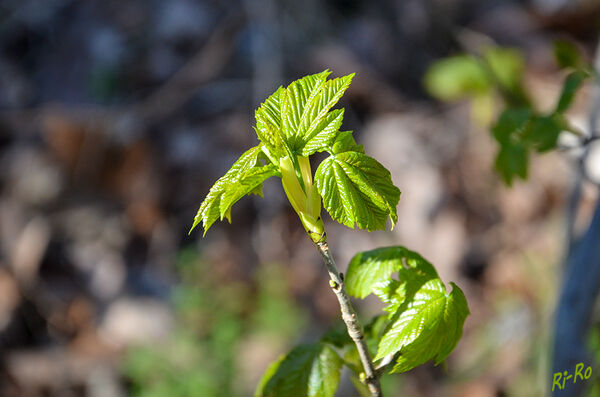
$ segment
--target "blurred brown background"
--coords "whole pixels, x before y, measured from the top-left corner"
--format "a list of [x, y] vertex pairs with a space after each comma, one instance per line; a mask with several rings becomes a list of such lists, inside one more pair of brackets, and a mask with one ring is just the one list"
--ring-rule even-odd
[[[429, 364], [386, 381], [388, 396], [539, 396], [547, 392], [552, 322], [565, 241], [564, 209], [574, 167], [560, 152], [534, 157], [529, 180], [506, 189], [492, 168], [495, 145], [484, 127], [472, 122], [468, 104], [440, 105], [425, 93], [422, 82], [427, 67], [438, 58], [465, 51], [462, 38], [475, 32], [501, 45], [520, 49], [526, 60], [525, 82], [541, 107], [553, 105], [563, 79], [552, 57], [552, 39], [568, 38], [592, 59], [600, 25], [600, 5], [597, 1], [529, 0], [431, 0], [227, 1], [3, 0], [0, 9], [0, 397], [249, 396], [268, 363], [295, 343], [314, 340], [339, 321], [337, 302], [328, 287], [325, 270], [275, 178], [266, 183], [263, 198], [244, 198], [232, 210], [233, 225], [218, 222], [202, 240], [200, 231], [187, 235], [197, 208], [210, 187], [245, 149], [254, 144], [253, 109], [280, 84], [328, 68], [337, 76], [358, 73], [340, 105], [346, 108], [344, 127], [353, 131], [368, 153], [388, 167], [402, 193], [396, 230], [370, 233], [346, 229], [326, 218], [330, 244], [342, 270], [356, 251], [398, 243], [419, 251], [437, 266], [443, 281], [454, 280], [466, 292], [471, 311], [463, 338], [444, 369]], [[585, 125], [589, 100], [588, 87], [584, 87], [571, 113], [573, 122]], [[578, 224], [584, 228], [598, 192], [586, 184]], [[368, 299], [358, 305], [364, 317], [381, 309], [377, 301]], [[351, 385], [345, 377], [338, 396], [352, 396]]]

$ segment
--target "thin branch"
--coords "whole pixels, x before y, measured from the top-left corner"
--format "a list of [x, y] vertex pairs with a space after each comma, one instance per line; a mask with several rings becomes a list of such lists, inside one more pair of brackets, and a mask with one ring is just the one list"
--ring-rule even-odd
[[346, 292], [344, 283], [343, 274], [338, 271], [328, 245], [326, 241], [315, 244], [322, 256], [330, 277], [330, 285], [339, 302], [343, 321], [345, 322], [347, 329], [349, 335], [356, 345], [365, 373], [365, 377], [364, 382], [371, 393], [373, 397], [383, 397], [380, 385], [378, 373], [376, 371], [365, 341], [362, 326]]

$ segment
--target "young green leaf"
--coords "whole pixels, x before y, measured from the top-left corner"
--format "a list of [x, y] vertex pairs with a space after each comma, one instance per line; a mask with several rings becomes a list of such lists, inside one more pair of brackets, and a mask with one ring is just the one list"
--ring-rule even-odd
[[374, 159], [359, 152], [343, 152], [329, 157], [320, 164], [316, 172], [315, 181], [320, 194], [323, 199], [323, 204], [333, 219], [349, 227], [354, 228], [355, 223], [362, 229], [371, 230], [385, 229], [386, 219], [390, 218], [393, 226], [397, 220], [396, 207], [400, 197], [400, 190], [393, 185], [389, 171]]
[[279, 359], [269, 367], [261, 380], [255, 393], [255, 397], [333, 397], [336, 393], [340, 377], [340, 370], [342, 366], [342, 360], [334, 350], [325, 343], [317, 343], [308, 345], [302, 345], [295, 348], [285, 356]]
[[523, 141], [534, 146], [538, 152], [544, 152], [552, 149], [556, 147], [559, 135], [563, 129], [563, 121], [560, 114], [555, 113], [547, 116], [540, 116], [532, 117], [529, 127], [523, 134]]
[[526, 108], [507, 108], [500, 116], [497, 122], [492, 128], [492, 132], [495, 139], [501, 144], [509, 142], [513, 136], [523, 133], [527, 127], [532, 115], [530, 110]]
[[562, 68], [576, 68], [582, 65], [583, 63], [581, 55], [579, 51], [571, 42], [564, 40], [556, 40], [553, 44], [553, 50], [555, 58], [558, 64]]
[[279, 175], [278, 169], [274, 164], [260, 165], [259, 159], [262, 155], [262, 147], [259, 145], [248, 150], [234, 163], [230, 170], [213, 185], [205, 199], [200, 206], [190, 232], [202, 221], [204, 228], [204, 234], [217, 219], [227, 217], [230, 221], [230, 212], [232, 205], [245, 195], [260, 192], [260, 187], [265, 180], [270, 177]]
[[556, 112], [563, 112], [567, 110], [570, 106], [574, 98], [577, 91], [585, 79], [589, 76], [588, 73], [582, 70], [578, 70], [569, 74], [565, 80], [562, 92], [560, 97], [556, 106]]
[[506, 48], [491, 46], [484, 51], [483, 57], [491, 74], [493, 77], [493, 81], [499, 85], [506, 100], [510, 103], [516, 105], [527, 105], [529, 102], [522, 83], [522, 79], [524, 72], [524, 62], [523, 57], [519, 51], [511, 48]]
[[[418, 254], [400, 246], [380, 248], [358, 254], [352, 260], [347, 271], [346, 282], [349, 293], [362, 298], [372, 292], [389, 305], [384, 309], [390, 313], [389, 317], [390, 322], [379, 343], [376, 359], [380, 359], [389, 354], [400, 353], [394, 372], [404, 372], [433, 358], [438, 364], [451, 352], [460, 338], [464, 321], [468, 313], [468, 308], [464, 296], [458, 287], [452, 284], [453, 290], [448, 294], [433, 265]], [[398, 272], [398, 280], [391, 278], [393, 272]]]
[[[378, 284], [387, 281], [395, 271], [397, 272], [404, 267], [404, 261], [408, 258], [410, 264], [414, 266], [418, 263], [426, 262], [417, 254], [401, 246], [395, 246], [391, 247], [384, 247], [368, 251], [361, 252], [357, 254], [351, 259], [346, 276], [346, 284], [347, 292], [351, 295], [360, 298], [364, 298], [368, 295], [373, 292], [373, 288]], [[434, 278], [438, 276], [432, 266], [429, 270]]]
[[353, 137], [353, 131], [340, 131], [337, 135], [332, 145], [328, 150], [332, 154], [336, 154], [348, 151], [352, 151], [361, 153], [365, 153], [363, 145], [357, 145], [357, 144]]
[[281, 96], [281, 108], [283, 132], [285, 139], [292, 151], [299, 151], [310, 141], [325, 128], [330, 125], [335, 116], [328, 122], [324, 121], [329, 111], [338, 101], [350, 84], [354, 74], [326, 81], [326, 77], [331, 73], [327, 70], [319, 74], [307, 76], [290, 84]]
[[339, 132], [339, 129], [342, 123], [344, 113], [344, 109], [338, 109], [328, 113], [310, 135], [305, 139], [305, 143], [298, 153], [303, 156], [308, 156], [313, 154], [316, 152], [320, 152], [325, 151], [328, 147], [332, 145]]
[[523, 144], [519, 143], [507, 142], [501, 145], [495, 161], [495, 167], [502, 177], [507, 186], [511, 186], [514, 178], [518, 176], [522, 179], [526, 179], [528, 174], [528, 157], [529, 153], [527, 149]]
[[497, 171], [502, 177], [506, 185], [510, 186], [514, 178], [518, 176], [525, 179], [528, 171], [528, 160], [529, 148], [524, 143], [533, 140], [541, 142], [541, 147], [543, 147], [552, 141], [552, 132], [548, 135], [544, 135], [545, 131], [536, 129], [535, 134], [531, 135], [531, 128], [532, 120], [535, 118], [530, 110], [526, 108], [507, 108], [500, 116], [497, 122], [492, 129], [493, 136], [500, 145], [500, 148], [495, 161], [495, 167]]
[[285, 155], [284, 144], [281, 137], [282, 133], [281, 106], [281, 99], [282, 95], [285, 90], [283, 87], [279, 87], [255, 112], [256, 124], [255, 131], [259, 139], [266, 148], [268, 153], [272, 155], [271, 162], [277, 163], [278, 158]]
[[466, 300], [461, 290], [452, 282], [452, 292], [447, 293], [443, 284], [439, 279], [435, 278], [428, 281], [419, 288], [412, 298], [407, 298], [406, 308], [396, 313], [392, 322], [381, 339], [375, 361], [391, 354], [400, 353], [392, 372], [404, 372], [433, 359], [436, 365], [442, 362], [455, 347], [462, 334], [463, 324], [469, 312]]
[[469, 55], [461, 55], [451, 57], [435, 62], [427, 71], [424, 82], [427, 90], [432, 96], [444, 101], [453, 101], [488, 92], [493, 86], [492, 82], [482, 63], [476, 57]]
[[296, 150], [301, 147], [302, 140], [310, 123], [315, 117], [315, 107], [327, 77], [331, 72], [327, 70], [320, 73], [306, 76], [291, 83], [283, 93], [282, 98], [281, 109], [283, 132], [286, 141], [292, 150]]
[[[255, 112], [255, 116], [257, 124], [257, 129], [262, 133], [265, 126], [269, 125], [275, 129], [280, 129], [282, 124], [281, 117], [281, 98], [282, 92], [286, 90], [281, 85], [272, 95], [267, 98]], [[259, 138], [263, 139], [259, 135]]]

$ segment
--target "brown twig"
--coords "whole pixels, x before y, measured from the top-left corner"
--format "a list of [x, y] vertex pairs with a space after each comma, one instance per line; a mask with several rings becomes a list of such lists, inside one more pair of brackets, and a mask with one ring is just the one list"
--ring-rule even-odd
[[355, 344], [365, 373], [364, 382], [371, 393], [373, 397], [383, 397], [379, 381], [379, 375], [375, 368], [370, 354], [365, 341], [362, 326], [346, 292], [344, 281], [343, 274], [339, 272], [332, 256], [327, 242], [323, 241], [316, 244], [319, 251], [322, 256], [330, 277], [330, 285], [339, 302], [343, 320], [346, 325], [348, 333]]

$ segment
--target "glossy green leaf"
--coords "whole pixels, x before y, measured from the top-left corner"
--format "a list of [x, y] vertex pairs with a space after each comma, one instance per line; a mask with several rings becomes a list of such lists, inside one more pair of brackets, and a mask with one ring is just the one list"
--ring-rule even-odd
[[330, 110], [338, 101], [350, 84], [354, 74], [326, 81], [326, 77], [331, 73], [327, 70], [318, 74], [307, 76], [291, 83], [281, 95], [281, 109], [283, 132], [286, 141], [292, 151], [299, 151], [330, 123], [323, 124]]
[[281, 104], [281, 99], [282, 95], [285, 90], [283, 87], [279, 87], [272, 95], [267, 98], [255, 112], [256, 126], [255, 131], [259, 139], [267, 149], [268, 152], [273, 154], [272, 162], [276, 163], [279, 157], [284, 155], [283, 141], [281, 137], [282, 133]]
[[391, 247], [384, 247], [368, 251], [361, 252], [354, 256], [350, 262], [346, 276], [346, 284], [347, 292], [351, 295], [360, 298], [364, 298], [371, 293], [376, 285], [388, 281], [393, 273], [399, 271], [404, 268], [404, 264], [423, 273], [433, 277], [437, 277], [435, 270], [431, 265], [427, 267], [426, 262], [420, 255], [401, 246], [395, 246]]
[[331, 154], [336, 154], [348, 151], [351, 151], [365, 153], [363, 145], [358, 145], [353, 137], [353, 131], [340, 131], [337, 135], [332, 145], [329, 150]]
[[332, 217], [332, 218], [345, 225], [352, 228], [357, 224], [359, 228], [371, 231], [385, 228], [387, 218], [391, 218], [392, 226], [397, 222], [396, 207], [400, 197], [400, 190], [393, 185], [390, 172], [374, 159], [358, 152], [343, 152], [329, 157], [320, 164], [316, 172], [315, 181], [319, 192], [323, 199], [323, 205]]
[[375, 360], [380, 359], [390, 354], [400, 353], [392, 372], [404, 372], [433, 359], [436, 365], [442, 362], [454, 348], [460, 339], [464, 322], [469, 312], [466, 300], [463, 293], [454, 283], [450, 283], [453, 291], [447, 293], [443, 284], [438, 278], [433, 278], [422, 284], [412, 297], [407, 297], [407, 303], [404, 309], [399, 309], [381, 340]]
[[320, 73], [306, 76], [291, 83], [283, 93], [282, 98], [281, 109], [283, 132], [286, 141], [291, 148], [295, 150], [302, 146], [302, 137], [306, 131], [308, 125], [314, 118], [314, 112], [315, 104], [328, 75], [330, 71], [326, 70]]
[[[282, 124], [281, 117], [281, 98], [282, 92], [286, 90], [281, 85], [272, 95], [267, 98], [255, 112], [255, 116], [257, 123], [257, 128], [262, 134], [266, 124], [276, 129], [280, 129]], [[269, 139], [267, 139], [268, 142], [273, 142]]]
[[258, 397], [267, 396], [264, 392], [268, 382], [273, 378], [278, 371], [282, 363], [287, 355], [283, 354], [280, 356], [268, 366], [265, 372], [261, 378], [256, 388], [254, 396]]
[[353, 72], [352, 74], [338, 78], [326, 81], [320, 93], [315, 97], [314, 104], [310, 105], [311, 113], [306, 122], [307, 127], [306, 129], [302, 128], [298, 133], [303, 139], [304, 143], [308, 142], [314, 136], [318, 133], [320, 123], [330, 110], [339, 100], [349, 86], [355, 74]]
[[[464, 296], [458, 287], [451, 283], [453, 287], [453, 291], [448, 294], [433, 265], [417, 253], [400, 246], [380, 248], [358, 254], [352, 259], [347, 272], [346, 283], [349, 293], [362, 298], [370, 293], [374, 293], [388, 305], [385, 310], [390, 313], [386, 322], [387, 326], [380, 339], [375, 360], [391, 354], [400, 354], [393, 371], [403, 372], [432, 359], [438, 364], [451, 352], [460, 338], [464, 321], [469, 312]], [[399, 279], [391, 278], [396, 271]]]
[[204, 234], [217, 219], [222, 219], [226, 216], [230, 221], [230, 212], [232, 205], [245, 195], [253, 193], [259, 193], [262, 182], [271, 176], [279, 175], [278, 169], [274, 164], [261, 165], [259, 161], [262, 155], [262, 150], [261, 146], [256, 146], [245, 152], [233, 165], [230, 170], [213, 185], [199, 209], [190, 232], [202, 221], [204, 228]]
[[295, 348], [285, 356], [279, 359], [269, 367], [261, 380], [255, 393], [255, 397], [333, 397], [337, 390], [340, 377], [340, 372], [343, 362], [336, 352], [324, 342], [308, 345], [302, 345]]
[[344, 112], [343, 108], [329, 112], [313, 131], [311, 136], [306, 138], [306, 142], [299, 151], [299, 154], [303, 156], [308, 156], [313, 154], [316, 152], [321, 152], [327, 150], [334, 142], [339, 132], [339, 129], [342, 123]]

